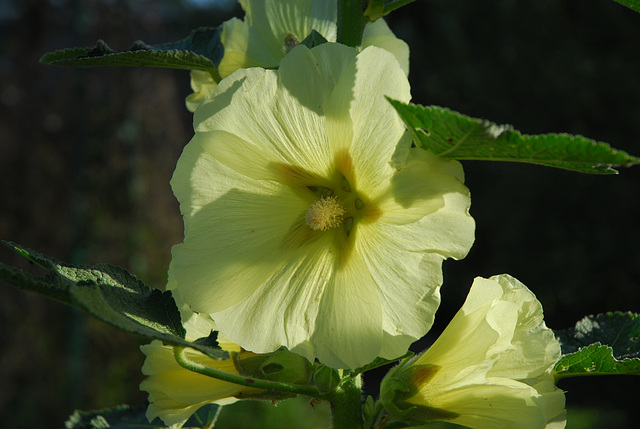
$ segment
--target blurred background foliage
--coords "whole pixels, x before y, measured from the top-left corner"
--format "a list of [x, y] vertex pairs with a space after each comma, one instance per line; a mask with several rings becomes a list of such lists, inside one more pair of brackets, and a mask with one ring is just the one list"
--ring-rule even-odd
[[[92, 46], [100, 37], [116, 49], [127, 49], [134, 40], [156, 43], [184, 38], [196, 26], [214, 26], [242, 12], [234, 2], [215, 0], [1, 0], [0, 7], [0, 160], [2, 195], [0, 202], [0, 236], [74, 264], [112, 263], [126, 267], [153, 287], [163, 288], [172, 245], [182, 240], [182, 220], [168, 183], [179, 154], [192, 135], [191, 115], [184, 107], [183, 98], [190, 92], [188, 72], [156, 69], [58, 68], [37, 63], [44, 52], [75, 46]], [[523, 133], [569, 132], [603, 141], [640, 156], [640, 15], [609, 0], [484, 0], [420, 0], [388, 16], [389, 26], [411, 46], [411, 83], [414, 103], [443, 105], [471, 116], [512, 124]], [[466, 260], [446, 263], [442, 305], [431, 333], [412, 348], [422, 351], [446, 325], [462, 303], [474, 277], [510, 273], [532, 288], [544, 305], [547, 325], [556, 330], [568, 327], [587, 314], [618, 310], [640, 312], [640, 168], [621, 171], [620, 176], [596, 177], [527, 165], [469, 162], [464, 164], [477, 224], [477, 241]], [[97, 409], [124, 403], [143, 404], [147, 397], [136, 388], [141, 379], [141, 339], [115, 330], [72, 309], [4, 285], [0, 289], [0, 428], [60, 427], [74, 408]], [[604, 377], [596, 379], [562, 380], [560, 387], [568, 391], [569, 428], [632, 427], [637, 420], [637, 377]], [[257, 427], [325, 427], [328, 421], [326, 404], [298, 408], [283, 402], [274, 412], [271, 404], [245, 403], [224, 409], [220, 427], [244, 428], [249, 415], [257, 419]], [[6, 249], [0, 249], [0, 260], [32, 272], [34, 268]], [[375, 396], [382, 369], [365, 378], [365, 391]]]

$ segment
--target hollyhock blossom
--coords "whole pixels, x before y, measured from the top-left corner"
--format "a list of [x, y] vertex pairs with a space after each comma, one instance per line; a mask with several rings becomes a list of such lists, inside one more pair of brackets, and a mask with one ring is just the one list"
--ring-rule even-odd
[[[336, 2], [323, 0], [240, 0], [241, 5], [246, 14], [244, 19], [233, 18], [223, 23], [220, 37], [224, 48], [224, 55], [218, 67], [219, 74], [223, 78], [241, 68], [257, 67], [268, 68], [277, 68], [282, 58], [294, 47], [314, 30], [330, 42], [336, 42]], [[409, 48], [405, 42], [396, 38], [382, 18], [365, 26], [361, 48], [372, 46], [378, 46], [394, 54], [407, 75], [409, 70]], [[194, 92], [186, 98], [187, 108], [193, 112], [201, 102], [212, 94], [217, 83], [207, 71], [191, 71], [191, 85]]]
[[520, 428], [526, 429], [545, 428], [563, 428], [565, 423], [565, 394], [554, 385], [553, 366], [561, 355], [560, 346], [552, 331], [544, 325], [542, 307], [531, 291], [512, 276], [500, 275], [486, 279], [476, 277], [465, 303], [442, 334], [430, 348], [410, 364], [400, 365], [389, 372], [381, 384], [381, 398], [388, 412], [402, 420], [422, 423], [438, 419], [477, 429]]
[[[146, 356], [141, 372], [148, 377], [140, 384], [140, 389], [149, 393], [149, 405], [146, 415], [150, 422], [158, 416], [168, 426], [174, 429], [181, 428], [191, 415], [204, 405], [215, 403], [222, 405], [235, 402], [236, 396], [258, 392], [259, 390], [219, 380], [185, 369], [176, 362], [173, 349], [156, 340], [150, 344], [141, 346], [141, 349]], [[192, 341], [200, 338], [207, 337], [215, 326], [209, 318], [193, 313], [183, 306], [181, 310], [188, 339]], [[187, 355], [190, 359], [208, 367], [234, 374], [239, 374], [233, 359], [217, 360], [209, 357], [195, 350], [188, 349]], [[242, 351], [238, 345], [219, 336], [219, 344], [225, 351], [237, 353], [236, 358], [254, 357], [253, 353]]]
[[442, 279], [441, 264], [445, 258], [464, 258], [474, 239], [474, 223], [468, 212], [470, 201], [459, 162], [442, 160], [422, 149], [411, 149], [402, 121], [385, 97], [409, 101], [409, 83], [394, 56], [382, 49], [371, 46], [361, 52], [339, 44], [327, 43], [311, 49], [298, 45], [283, 59], [279, 70], [240, 69], [220, 83], [212, 97], [199, 107], [194, 118], [195, 136], [184, 149], [171, 182], [184, 216], [185, 240], [174, 247], [168, 277], [192, 310], [212, 316], [220, 330], [243, 348], [262, 354], [282, 347], [337, 368], [355, 368], [371, 361], [377, 356], [393, 358], [405, 353], [409, 344], [427, 333], [439, 304]]

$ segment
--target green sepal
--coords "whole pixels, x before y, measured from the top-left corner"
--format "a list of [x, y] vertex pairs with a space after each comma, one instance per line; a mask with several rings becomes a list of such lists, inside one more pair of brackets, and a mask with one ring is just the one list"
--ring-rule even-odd
[[220, 28], [202, 27], [192, 31], [187, 37], [179, 41], [155, 45], [149, 45], [141, 41], [136, 41], [129, 50], [120, 52], [113, 49], [102, 40], [98, 40], [95, 46], [84, 48], [69, 48], [44, 54], [39, 61], [48, 64], [66, 66], [126, 66], [171, 68], [209, 71], [215, 78], [219, 76], [216, 68], [224, 55], [224, 48], [220, 40]]
[[393, 359], [387, 359], [378, 357], [370, 363], [363, 366], [350, 371], [350, 376], [354, 376], [361, 373], [386, 365], [399, 361], [404, 360], [411, 358], [415, 354], [411, 351], [407, 351], [404, 355]]
[[318, 390], [322, 394], [326, 394], [333, 391], [337, 388], [341, 381], [341, 377], [340, 373], [337, 369], [329, 367], [325, 365], [319, 365], [315, 371], [313, 375], [313, 379], [314, 383]]
[[[240, 375], [253, 378], [304, 386], [310, 384], [313, 372], [311, 363], [305, 358], [289, 351], [282, 347], [280, 350], [272, 353], [256, 355], [240, 359], [238, 354], [233, 353], [234, 363]], [[295, 393], [268, 390], [251, 393], [242, 392], [235, 396], [239, 399], [249, 399], [277, 401], [295, 397]]]
[[234, 362], [239, 373], [244, 376], [298, 385], [309, 385], [313, 374], [313, 369], [311, 364], [306, 358], [282, 348], [276, 352], [265, 354], [260, 354], [244, 358], [235, 358]]
[[457, 413], [425, 405], [411, 403], [407, 401], [417, 394], [421, 386], [428, 383], [439, 370], [440, 366], [428, 364], [417, 365], [413, 364], [405, 365], [401, 364], [391, 369], [382, 380], [380, 387], [380, 399], [386, 411], [396, 419], [412, 423], [424, 423], [434, 421], [446, 421], [458, 417]]
[[329, 42], [320, 33], [315, 30], [312, 30], [308, 36], [299, 43], [303, 45], [304, 45], [310, 49], [314, 47]]
[[628, 312], [611, 312], [588, 316], [577, 322], [573, 328], [554, 332], [561, 345], [563, 355], [553, 368], [557, 379], [574, 376], [626, 374], [624, 375], [640, 375], [640, 314]]
[[18, 288], [39, 293], [56, 300], [82, 309], [100, 320], [124, 331], [159, 340], [166, 344], [193, 348], [202, 352], [215, 359], [230, 359], [229, 353], [219, 348], [196, 342], [187, 341], [177, 306], [170, 292], [150, 288], [132, 274], [123, 268], [106, 264], [99, 264], [92, 266], [75, 266], [61, 262], [35, 251], [14, 243], [4, 241], [1, 242], [48, 272], [43, 276], [38, 276], [24, 272], [16, 268], [0, 263], [0, 279]]
[[363, 413], [364, 425], [365, 428], [372, 428], [376, 424], [381, 413], [383, 409], [382, 401], [374, 401], [371, 396], [367, 396], [367, 397], [363, 405], [362, 412]]
[[607, 144], [576, 135], [558, 134], [524, 135], [507, 125], [498, 125], [488, 121], [469, 117], [442, 107], [408, 104], [388, 99], [404, 121], [416, 145], [446, 159], [467, 160], [504, 161], [528, 163], [592, 174], [616, 174], [614, 167], [626, 167], [640, 163], [640, 159], [622, 151], [614, 149]]

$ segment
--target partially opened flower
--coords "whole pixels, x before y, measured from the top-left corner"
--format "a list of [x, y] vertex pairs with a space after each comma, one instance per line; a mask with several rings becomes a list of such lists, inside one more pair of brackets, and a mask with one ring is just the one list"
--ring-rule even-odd
[[[330, 42], [336, 42], [336, 18], [337, 10], [335, 1], [319, 0], [238, 0], [246, 14], [243, 20], [233, 18], [223, 23], [221, 34], [221, 41], [224, 47], [224, 55], [218, 67], [218, 72], [223, 79], [238, 69], [252, 67], [277, 68], [283, 57], [314, 30]], [[396, 38], [383, 19], [367, 24], [364, 31], [362, 45], [363, 49], [369, 46], [378, 46], [394, 54], [394, 55], [407, 75], [409, 70], [409, 48], [405, 42]], [[209, 73], [204, 71], [191, 71], [191, 84], [194, 92], [188, 96], [186, 101], [188, 109], [193, 112], [202, 100], [211, 95], [217, 83]]]
[[[146, 415], [150, 422], [158, 416], [165, 424], [173, 429], [178, 429], [202, 406], [213, 403], [223, 405], [235, 402], [238, 398], [277, 400], [286, 397], [276, 392], [269, 392], [216, 379], [184, 368], [176, 361], [172, 347], [163, 345], [159, 340], [140, 347], [146, 357], [141, 371], [148, 377], [140, 384], [140, 389], [149, 393], [149, 405]], [[231, 355], [229, 359], [217, 360], [209, 357], [193, 349], [185, 349], [186, 359], [209, 368], [232, 374], [305, 385], [310, 382], [312, 371], [311, 366], [306, 359], [285, 350], [280, 350], [272, 354], [260, 355], [245, 351], [223, 335], [219, 334], [217, 340], [219, 346]], [[191, 341], [209, 336], [215, 324], [209, 317], [192, 312], [182, 303], [178, 294], [173, 294], [180, 308], [187, 339]]]
[[468, 212], [470, 201], [459, 162], [442, 160], [420, 149], [410, 149], [403, 124], [384, 95], [408, 102], [410, 89], [405, 75], [391, 54], [373, 46], [361, 52], [339, 44], [326, 43], [310, 50], [303, 46], [296, 47], [283, 61], [279, 70], [241, 69], [220, 83], [212, 98], [199, 107], [194, 120], [196, 134], [181, 156], [171, 183], [185, 219], [185, 242], [174, 247], [169, 278], [194, 311], [210, 314], [222, 332], [247, 350], [262, 353], [284, 346], [311, 359], [316, 357], [329, 366], [351, 368], [366, 364], [378, 356], [393, 358], [405, 353], [409, 344], [428, 331], [439, 303], [443, 259], [465, 257], [474, 239], [474, 223]]
[[541, 305], [530, 290], [512, 276], [500, 275], [488, 279], [476, 278], [465, 303], [442, 334], [431, 347], [414, 362], [396, 367], [387, 374], [381, 385], [381, 398], [388, 412], [402, 420], [417, 422], [443, 420], [477, 429], [500, 428], [563, 428], [565, 423], [565, 394], [554, 385], [553, 366], [560, 356], [560, 346], [552, 331], [545, 326]]
[[[258, 392], [257, 390], [219, 380], [185, 369], [176, 362], [173, 349], [156, 340], [150, 344], [141, 346], [141, 349], [146, 356], [142, 371], [147, 377], [140, 385], [140, 389], [149, 393], [149, 405], [146, 415], [150, 422], [158, 416], [170, 428], [181, 428], [191, 415], [204, 405], [215, 403], [223, 405], [237, 401], [236, 396]], [[208, 367], [234, 374], [239, 374], [233, 359], [217, 360], [209, 357], [195, 350], [188, 349], [187, 355], [190, 359]], [[184, 323], [187, 333], [187, 339], [192, 340], [209, 336], [212, 322], [192, 312], [189, 323]], [[238, 353], [238, 358], [254, 357], [253, 353], [242, 351], [238, 345], [223, 339], [219, 344], [225, 351]], [[183, 315], [189, 311], [183, 308]]]

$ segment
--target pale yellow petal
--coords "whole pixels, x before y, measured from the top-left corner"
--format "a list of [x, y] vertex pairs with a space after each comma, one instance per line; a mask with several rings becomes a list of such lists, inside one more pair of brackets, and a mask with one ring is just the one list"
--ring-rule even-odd
[[186, 97], [186, 106], [189, 111], [194, 112], [200, 103], [212, 95], [217, 85], [217, 84], [213, 77], [209, 72], [201, 70], [192, 70], [190, 74], [191, 83], [191, 87], [194, 92]]
[[[290, 253], [285, 264], [259, 287], [253, 294], [243, 301], [220, 312], [212, 314], [221, 330], [233, 340], [258, 353], [270, 352], [283, 345], [293, 351], [310, 338], [314, 330], [322, 295], [334, 272], [334, 257], [330, 252], [331, 246], [326, 241], [332, 238], [326, 235], [294, 252]], [[311, 360], [314, 356], [312, 348], [302, 347], [302, 354]]]
[[321, 301], [315, 331], [311, 339], [315, 347], [318, 359], [329, 366], [340, 368], [354, 368], [367, 364], [378, 356], [382, 346], [382, 312], [381, 303], [373, 280], [366, 265], [358, 253], [353, 253], [345, 265], [336, 269], [333, 276], [326, 285]]
[[435, 407], [461, 414], [451, 422], [472, 428], [483, 429], [539, 429], [544, 428], [546, 421], [544, 410], [537, 402], [537, 395], [534, 389], [524, 384], [506, 380], [500, 380], [500, 384], [469, 385], [443, 393], [431, 399], [430, 404]]
[[194, 311], [208, 313], [216, 312], [235, 304], [249, 296], [287, 262], [287, 246], [284, 240], [303, 215], [306, 205], [301, 209], [295, 197], [285, 193], [265, 196], [232, 190], [206, 207], [190, 218], [184, 243], [175, 246], [172, 250], [173, 259], [170, 268], [177, 283], [189, 286], [181, 288], [181, 294]]
[[226, 77], [238, 69], [251, 67], [276, 68], [291, 47], [291, 43], [299, 42], [308, 36], [311, 30], [315, 30], [329, 41], [335, 41], [336, 35], [336, 13], [335, 4], [324, 1], [298, 0], [243, 0], [241, 3], [246, 15], [243, 21], [235, 19], [225, 22], [221, 39], [226, 51], [219, 66], [219, 70], [222, 77]]
[[218, 72], [223, 79], [228, 76], [238, 69], [252, 67], [258, 67], [266, 62], [269, 62], [271, 58], [267, 52], [256, 50], [255, 54], [257, 54], [258, 58], [251, 57], [248, 52], [248, 47], [250, 31], [249, 25], [236, 17], [224, 22], [221, 34], [221, 41], [224, 47], [224, 55], [218, 67]]
[[402, 40], [396, 37], [382, 18], [366, 25], [364, 31], [362, 43], [362, 49], [371, 46], [377, 46], [393, 54], [407, 77], [409, 73], [409, 46]]
[[[356, 66], [357, 71], [353, 89], [354, 98], [350, 106], [350, 113], [353, 130], [352, 142], [350, 150], [354, 165], [357, 165], [355, 183], [359, 190], [372, 198], [379, 194], [387, 185], [392, 169], [389, 163], [396, 148], [405, 131], [405, 126], [385, 96], [408, 103], [410, 96], [410, 89], [408, 81], [392, 55], [385, 50], [370, 46], [358, 55]], [[375, 92], [370, 88], [376, 88]]]
[[[516, 279], [508, 275], [492, 276], [490, 280], [497, 282], [504, 289], [502, 300], [515, 304], [519, 310], [517, 314], [517, 325], [510, 341], [514, 347], [509, 350], [505, 350], [490, 372], [490, 376], [505, 377], [520, 379], [537, 377], [546, 371], [561, 355], [560, 346], [551, 330], [546, 327], [543, 320], [542, 306], [533, 293]], [[495, 314], [496, 323], [500, 323], [501, 315]]]
[[[473, 242], [474, 230], [474, 222], [468, 212], [470, 204], [469, 191], [458, 178], [457, 173], [462, 170], [458, 161], [445, 161], [426, 151], [414, 148], [409, 151], [407, 160], [400, 166], [395, 168], [387, 189], [373, 200], [382, 213], [382, 221], [399, 225], [413, 222], [440, 210], [439, 218], [451, 213], [452, 219], [446, 223], [457, 226], [446, 233], [444, 228], [430, 228], [448, 238], [459, 236], [458, 246], [465, 247], [464, 255]], [[461, 251], [456, 251], [456, 256]]]
[[[389, 359], [403, 354], [410, 343], [423, 336], [431, 326], [440, 301], [439, 289], [442, 283], [441, 263], [444, 258], [436, 254], [418, 252], [405, 246], [405, 241], [397, 233], [398, 228], [390, 228], [379, 222], [359, 225], [356, 234], [355, 251], [362, 255], [376, 285], [377, 293], [382, 303], [383, 315], [383, 328], [387, 336], [396, 337], [396, 341], [386, 341], [382, 356]], [[412, 243], [418, 241], [414, 235], [410, 238]]]
[[[287, 53], [283, 46], [285, 37], [290, 34], [300, 41], [307, 37], [313, 29], [331, 42], [336, 42], [336, 6], [331, 2], [319, 0], [254, 0], [254, 4], [264, 4], [266, 20], [273, 36], [282, 51], [283, 57]], [[256, 23], [256, 27], [263, 27], [262, 23]]]
[[282, 163], [327, 176], [332, 158], [327, 143], [323, 117], [301, 105], [299, 101], [288, 92], [278, 85], [278, 74], [274, 71], [258, 69], [240, 70], [221, 82], [212, 98], [200, 106], [194, 117], [194, 126], [197, 134], [206, 131], [223, 131], [247, 143], [250, 152], [242, 154], [250, 160], [255, 159], [258, 163], [273, 162]]

